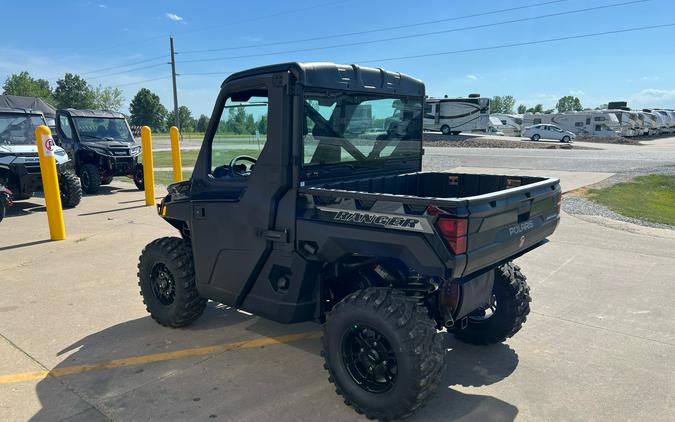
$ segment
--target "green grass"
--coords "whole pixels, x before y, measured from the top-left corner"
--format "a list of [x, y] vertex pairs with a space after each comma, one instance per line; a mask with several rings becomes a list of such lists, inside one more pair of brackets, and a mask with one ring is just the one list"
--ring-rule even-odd
[[[153, 152], [153, 163], [155, 168], [168, 167], [173, 167], [172, 155], [170, 151]], [[229, 149], [221, 153], [223, 155], [219, 157], [219, 162], [224, 162], [224, 160], [229, 160], [238, 155], [249, 155], [255, 157], [259, 155], [258, 149]], [[196, 161], [199, 151], [197, 150], [182, 150], [181, 155], [182, 167], [193, 167]]]
[[648, 175], [646, 176], [639, 176], [627, 182], [617, 184], [608, 188], [588, 190], [588, 194], [591, 199], [606, 206], [612, 210], [623, 215], [653, 222], [675, 225], [675, 176], [663, 175]]

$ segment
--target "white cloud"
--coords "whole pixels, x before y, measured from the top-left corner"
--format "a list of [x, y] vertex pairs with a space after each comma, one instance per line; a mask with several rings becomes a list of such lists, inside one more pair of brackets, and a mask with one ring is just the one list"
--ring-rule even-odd
[[574, 96], [580, 97], [585, 95], [585, 92], [581, 90], [570, 90], [569, 93]]
[[630, 103], [635, 103], [634, 106], [643, 107], [666, 106], [672, 107], [675, 102], [675, 90], [667, 90], [650, 88], [648, 89], [644, 89], [631, 96], [631, 100]]
[[468, 74], [467, 73], [466, 78], [474, 80], [478, 79], [478, 75]]
[[183, 17], [173, 13], [166, 13], [165, 15], [168, 19], [176, 22], [180, 22], [184, 21]]
[[104, 9], [107, 8], [107, 5], [103, 4], [98, 4], [97, 6], [100, 8]]

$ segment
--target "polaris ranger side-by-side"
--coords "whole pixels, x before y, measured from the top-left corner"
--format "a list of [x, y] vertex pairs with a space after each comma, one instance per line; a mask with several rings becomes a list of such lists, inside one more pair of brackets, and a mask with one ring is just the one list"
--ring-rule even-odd
[[56, 121], [59, 143], [66, 151], [74, 163], [76, 173], [80, 178], [84, 192], [90, 194], [98, 193], [101, 185], [109, 185], [115, 176], [130, 176], [139, 190], [144, 190], [142, 164], [138, 164], [138, 158], [141, 152], [141, 146], [134, 138], [123, 114], [112, 111], [63, 109], [57, 110]]
[[[173, 328], [188, 325], [202, 315], [208, 298], [284, 324], [311, 320], [323, 323], [323, 353], [330, 380], [348, 404], [369, 417], [387, 420], [405, 417], [425, 403], [439, 382], [445, 350], [438, 330], [447, 329], [463, 341], [476, 344], [500, 343], [520, 330], [528, 314], [530, 297], [525, 277], [511, 260], [543, 244], [559, 223], [560, 181], [551, 178], [422, 172], [422, 125], [425, 88], [422, 82], [402, 74], [378, 69], [326, 63], [289, 63], [258, 68], [230, 75], [223, 83], [191, 179], [168, 187], [169, 194], [158, 205], [158, 213], [179, 231], [181, 237], [164, 237], [145, 246], [138, 264], [140, 290], [150, 315], [159, 323]], [[228, 155], [227, 117], [243, 113], [251, 120], [267, 121], [260, 158]], [[364, 128], [364, 117], [358, 108], [369, 108], [369, 126]], [[357, 130], [351, 126], [353, 115], [358, 114]]]
[[[28, 199], [32, 196], [34, 192], [42, 189], [42, 183], [40, 167], [35, 135], [35, 127], [46, 124], [42, 112], [15, 108], [0, 108], [0, 221], [4, 218], [7, 208], [13, 205], [13, 201]], [[81, 190], [79, 182], [75, 175], [68, 167], [69, 162], [68, 157], [62, 148], [55, 147], [55, 156], [57, 167], [62, 206], [68, 208], [77, 206], [81, 198]]]

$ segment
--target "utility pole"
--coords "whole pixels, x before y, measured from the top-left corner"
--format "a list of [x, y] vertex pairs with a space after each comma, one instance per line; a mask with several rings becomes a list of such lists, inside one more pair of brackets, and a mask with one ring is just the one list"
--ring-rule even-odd
[[173, 36], [170, 36], [170, 51], [172, 76], [173, 92], [174, 109], [175, 121], [175, 126], [180, 130], [179, 110], [178, 106], [177, 91], [176, 81], [175, 58], [174, 45]]

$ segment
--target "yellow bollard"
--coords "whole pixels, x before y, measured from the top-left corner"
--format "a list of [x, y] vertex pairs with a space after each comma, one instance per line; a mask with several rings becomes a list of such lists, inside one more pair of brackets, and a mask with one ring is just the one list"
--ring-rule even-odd
[[173, 178], [174, 182], [180, 182], [183, 180], [182, 175], [182, 164], [180, 147], [179, 142], [179, 132], [177, 127], [173, 126], [170, 129], [170, 136], [172, 152], [173, 170]]
[[45, 199], [49, 227], [51, 240], [63, 240], [66, 238], [58, 178], [54, 153], [55, 144], [52, 137], [50, 129], [44, 125], [40, 125], [35, 129], [35, 133], [38, 151], [42, 182]]
[[154, 169], [152, 151], [152, 136], [150, 127], [144, 125], [141, 130], [143, 163], [144, 181], [144, 187], [146, 203], [146, 206], [152, 206], [155, 204], [154, 181]]

